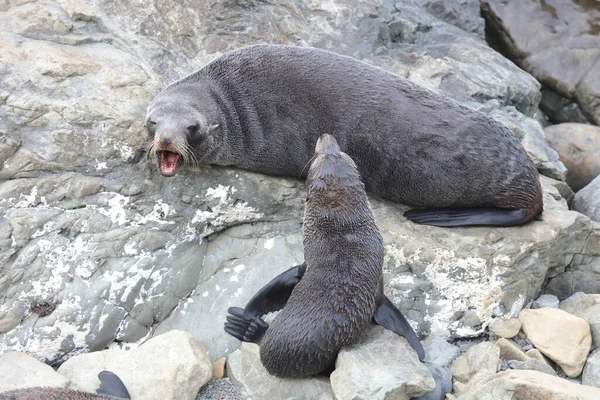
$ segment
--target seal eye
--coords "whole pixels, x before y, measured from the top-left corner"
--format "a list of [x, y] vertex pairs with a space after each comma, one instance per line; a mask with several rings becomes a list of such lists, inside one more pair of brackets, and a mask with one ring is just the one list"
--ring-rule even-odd
[[148, 120], [147, 123], [147, 130], [150, 131], [154, 130], [156, 125], [156, 122], [151, 120]]
[[197, 134], [199, 127], [198, 123], [187, 127], [187, 129], [190, 135], [192, 135], [192, 136]]

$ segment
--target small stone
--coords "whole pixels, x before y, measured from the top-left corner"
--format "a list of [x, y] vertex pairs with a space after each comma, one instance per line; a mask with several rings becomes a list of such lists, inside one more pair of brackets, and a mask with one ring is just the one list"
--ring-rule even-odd
[[463, 326], [470, 327], [475, 327], [482, 324], [480, 319], [476, 313], [470, 310], [465, 310], [461, 318]]
[[459, 354], [459, 348], [456, 346], [439, 337], [433, 336], [422, 342], [423, 347], [426, 355], [424, 361], [428, 363], [444, 367], [449, 365]]
[[521, 321], [516, 318], [511, 318], [507, 319], [503, 318], [496, 318], [489, 324], [488, 329], [496, 335], [503, 338], [512, 338], [516, 336], [519, 332], [522, 325]]
[[335, 365], [335, 370], [330, 377], [332, 389], [337, 399], [369, 400], [386, 399], [392, 398], [400, 400], [408, 400], [412, 397], [422, 396], [434, 390], [437, 385], [426, 366], [420, 362], [415, 352], [405, 338], [378, 325], [372, 325], [368, 329], [360, 343], [348, 347], [342, 348], [338, 355]]
[[538, 350], [534, 348], [533, 349], [527, 350], [526, 353], [530, 358], [536, 359], [545, 363], [551, 367], [552, 367], [551, 361]]
[[457, 393], [455, 394], [459, 394], [461, 393], [466, 389], [467, 385], [466, 383], [462, 383], [458, 381], [454, 381], [453, 386], [453, 392]]
[[298, 398], [298, 394], [302, 394], [302, 399], [313, 400], [333, 400], [334, 396], [328, 380], [320, 377], [305, 379], [282, 379], [269, 374], [260, 361], [259, 346], [253, 343], [243, 342], [238, 350], [229, 355], [226, 365], [228, 375], [234, 385], [240, 389], [244, 398], [263, 399], [291, 399]]
[[100, 371], [107, 370], [115, 373], [124, 383], [132, 398], [137, 398], [147, 400], [162, 400], [170, 398], [182, 400], [193, 400], [202, 386], [211, 378], [212, 365], [202, 344], [187, 332], [174, 330], [152, 338], [139, 347], [128, 351], [114, 349], [95, 352], [74, 356], [61, 365], [59, 372], [69, 378], [77, 389], [89, 392], [95, 392], [99, 382], [97, 376]]
[[226, 358], [224, 357], [212, 363], [212, 376], [217, 379], [221, 379], [224, 377], [225, 371]]
[[484, 375], [478, 374], [478, 379], [470, 382], [460, 396], [460, 400], [505, 400], [514, 399], [575, 400], [595, 400], [600, 399], [600, 389], [589, 386], [579, 385], [558, 377], [538, 371], [530, 370], [509, 370], [493, 375]]
[[501, 338], [496, 342], [496, 346], [500, 349], [500, 358], [507, 360], [511, 360], [524, 361], [529, 359], [529, 358], [519, 345], [513, 341], [505, 338]]
[[523, 324], [523, 328], [528, 338], [539, 351], [557, 363], [569, 377], [577, 377], [581, 372], [592, 345], [592, 338], [589, 324], [584, 320], [559, 309], [548, 308], [533, 310], [522, 310], [519, 317]]
[[508, 362], [510, 367], [510, 368], [518, 370], [535, 370], [549, 374], [557, 377], [556, 371], [554, 369], [544, 362], [536, 359], [527, 359], [529, 360], [522, 361], [512, 360]]
[[65, 388], [69, 385], [69, 380], [65, 377], [58, 373], [50, 366], [25, 353], [17, 352], [9, 352], [0, 357], [0, 393], [6, 391], [24, 388], [39, 386]]
[[532, 303], [531, 308], [532, 309], [549, 308], [558, 308], [559, 306], [559, 299], [554, 295], [546, 294], [540, 296]]
[[597, 349], [592, 352], [588, 358], [582, 374], [582, 384], [596, 387], [600, 387], [600, 349]]
[[463, 355], [457, 358], [452, 365], [452, 371], [454, 380], [466, 384], [475, 373], [485, 373], [494, 374], [497, 372], [500, 358], [500, 351], [499, 347], [492, 343], [488, 342], [482, 342], [472, 347]]

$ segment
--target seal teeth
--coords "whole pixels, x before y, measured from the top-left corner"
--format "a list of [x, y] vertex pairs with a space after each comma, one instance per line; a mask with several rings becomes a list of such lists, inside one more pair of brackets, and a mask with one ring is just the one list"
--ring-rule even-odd
[[162, 175], [170, 176], [175, 174], [181, 166], [181, 154], [164, 150], [159, 152], [159, 165], [160, 171]]

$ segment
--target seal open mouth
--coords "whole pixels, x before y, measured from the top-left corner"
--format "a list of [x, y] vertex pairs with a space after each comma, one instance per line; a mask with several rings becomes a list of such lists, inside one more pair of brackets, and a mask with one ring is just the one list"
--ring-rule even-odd
[[158, 150], [157, 155], [158, 168], [162, 176], [169, 177], [175, 175], [183, 164], [181, 154], [165, 150]]

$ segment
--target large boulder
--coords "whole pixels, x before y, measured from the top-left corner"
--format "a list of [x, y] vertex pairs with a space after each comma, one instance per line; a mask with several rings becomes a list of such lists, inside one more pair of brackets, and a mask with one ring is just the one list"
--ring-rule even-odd
[[[540, 97], [538, 82], [487, 46], [481, 38], [482, 24], [475, 11], [460, 16], [452, 2], [351, 0], [323, 3], [306, 0], [294, 2], [200, 2], [169, 0], [153, 3], [124, 1], [42, 0], [0, 3], [0, 199], [0, 353], [22, 350], [55, 364], [81, 352], [101, 350], [114, 341], [134, 344], [143, 338], [176, 329], [188, 330], [206, 346], [212, 361], [234, 351], [240, 344], [221, 330], [228, 306], [242, 305], [272, 277], [303, 260], [301, 237], [304, 184], [294, 178], [277, 178], [229, 168], [203, 167], [190, 169], [166, 180], [145, 157], [147, 138], [144, 128], [145, 107], [163, 85], [194, 71], [224, 51], [250, 44], [267, 42], [319, 46], [361, 59], [452, 97], [501, 121], [512, 129], [542, 173], [554, 178], [543, 178], [545, 210], [543, 219], [523, 227], [446, 229], [414, 225], [401, 216], [408, 207], [372, 198], [372, 204], [385, 241], [385, 291], [421, 335], [468, 337], [481, 334], [493, 317], [513, 317], [549, 283], [547, 290], [561, 298], [600, 285], [600, 229], [587, 218], [568, 209], [563, 196], [565, 170], [534, 118]], [[474, 11], [474, 0], [460, 2]]]
[[[531, 1], [513, 0], [481, 0], [482, 14], [486, 20], [488, 30], [501, 49], [519, 65], [534, 76], [546, 87], [547, 93], [542, 103], [545, 111], [550, 113], [550, 118], [558, 122], [568, 122], [565, 117], [574, 122], [582, 122], [587, 120], [600, 125], [600, 33], [597, 22], [600, 18], [600, 5], [594, 1], [560, 0]], [[572, 105], [575, 101], [581, 110], [574, 110]]]

